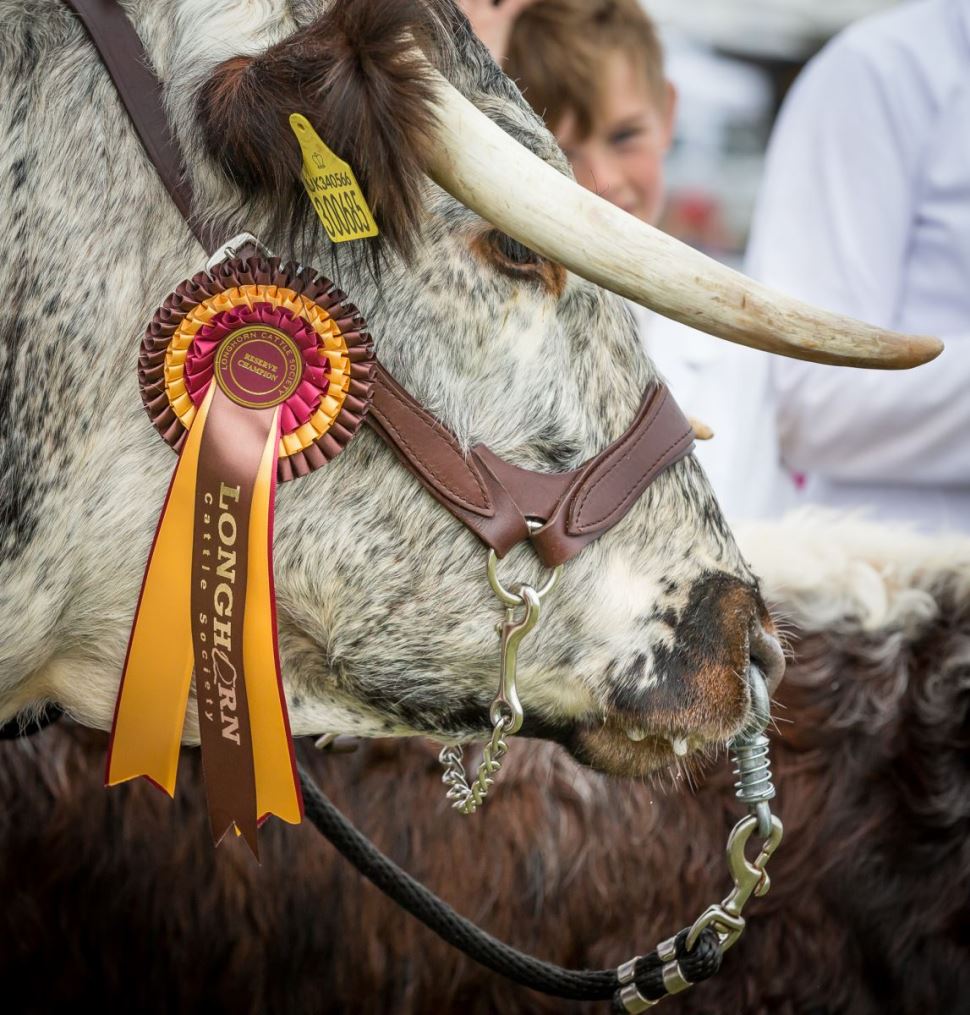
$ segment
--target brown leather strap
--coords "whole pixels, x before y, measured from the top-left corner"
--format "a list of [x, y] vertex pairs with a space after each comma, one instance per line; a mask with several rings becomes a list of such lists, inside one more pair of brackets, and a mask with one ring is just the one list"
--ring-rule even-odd
[[218, 246], [210, 228], [200, 223], [193, 213], [192, 190], [183, 176], [183, 163], [177, 142], [173, 135], [164, 109], [160, 81], [153, 72], [140, 38], [121, 6], [114, 0], [63, 0], [76, 14], [88, 32], [106, 67], [143, 145], [162, 181], [189, 227], [202, 246], [210, 253]]
[[428, 412], [378, 364], [372, 402], [367, 418], [368, 423], [392, 448], [400, 459], [436, 499], [501, 556], [517, 543], [528, 538], [528, 525], [512, 499], [491, 473], [479, 467], [474, 457], [465, 455], [453, 434]]
[[523, 515], [541, 520], [545, 523], [530, 537], [538, 555], [547, 566], [553, 567], [573, 557], [585, 546], [622, 519], [651, 482], [667, 467], [687, 455], [693, 447], [693, 429], [665, 385], [658, 384], [647, 388], [638, 412], [627, 431], [616, 441], [576, 471], [557, 475], [544, 475], [521, 469], [502, 460], [482, 444], [474, 448], [472, 454], [506, 489]]
[[[500, 556], [529, 536], [527, 518], [544, 523], [531, 537], [539, 556], [549, 567], [562, 563], [623, 518], [647, 486], [664, 469], [687, 454], [693, 445], [693, 430], [664, 385], [653, 385], [646, 391], [639, 412], [625, 435], [578, 470], [556, 475], [531, 472], [506, 463], [481, 444], [465, 454], [453, 434], [431, 415], [378, 364], [373, 401], [366, 420], [430, 493]], [[165, 116], [160, 83], [152, 71], [138, 35], [116, 0], [64, 0], [81, 18], [110, 73], [146, 151], [191, 230], [210, 254], [219, 246], [212, 231], [194, 219], [191, 187], [182, 175], [183, 159]]]
[[629, 429], [620, 438], [580, 468], [563, 474], [536, 473], [505, 462], [484, 445], [476, 445], [466, 457], [454, 436], [380, 367], [368, 421], [430, 493], [501, 557], [514, 545], [528, 537], [527, 518], [542, 521], [542, 526], [530, 538], [542, 562], [551, 568], [570, 559], [589, 543], [622, 519], [659, 472], [689, 453], [693, 445], [693, 429], [664, 384], [649, 387]]

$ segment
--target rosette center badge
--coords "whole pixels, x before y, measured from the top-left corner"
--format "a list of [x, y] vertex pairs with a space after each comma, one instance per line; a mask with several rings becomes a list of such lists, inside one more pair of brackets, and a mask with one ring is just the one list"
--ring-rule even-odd
[[284, 332], [259, 326], [249, 326], [232, 333], [219, 347], [215, 359], [215, 377], [222, 390], [237, 404], [252, 408], [265, 408], [280, 404], [294, 394], [302, 378], [302, 360], [297, 346]]

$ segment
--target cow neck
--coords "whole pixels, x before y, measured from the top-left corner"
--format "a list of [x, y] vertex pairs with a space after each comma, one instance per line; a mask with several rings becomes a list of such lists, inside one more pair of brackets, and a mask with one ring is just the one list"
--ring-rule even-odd
[[[508, 464], [481, 443], [465, 453], [457, 438], [378, 363], [373, 400], [365, 420], [436, 500], [501, 557], [520, 541], [530, 540], [543, 563], [551, 567], [564, 563], [622, 519], [649, 485], [663, 470], [689, 453], [693, 445], [692, 427], [663, 383], [649, 384], [632, 424], [620, 438], [579, 468], [559, 475], [536, 472]], [[110, 75], [149, 158], [194, 236], [210, 255], [222, 246], [216, 229], [197, 217], [191, 186], [181, 170], [184, 164], [178, 142], [165, 113], [161, 83], [153, 72], [139, 36], [117, 0], [63, 0], [82, 21]], [[527, 519], [543, 523], [531, 531]]]

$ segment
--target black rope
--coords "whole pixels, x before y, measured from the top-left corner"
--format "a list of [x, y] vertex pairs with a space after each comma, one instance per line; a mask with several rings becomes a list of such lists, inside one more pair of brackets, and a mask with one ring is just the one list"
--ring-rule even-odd
[[[462, 916], [385, 856], [339, 812], [318, 787], [303, 766], [299, 766], [306, 816], [345, 858], [391, 899], [443, 939], [480, 964], [525, 987], [545, 994], [573, 1000], [597, 1001], [614, 1000], [614, 1011], [625, 1012], [618, 994], [620, 986], [616, 969], [575, 971], [568, 970], [517, 951], [490, 935]], [[713, 975], [720, 967], [721, 951], [718, 936], [712, 930], [704, 930], [692, 952], [686, 952], [687, 929], [677, 936], [677, 957], [683, 977], [693, 983]], [[668, 994], [662, 979], [663, 964], [655, 951], [637, 960], [634, 980], [641, 995], [649, 1000], [657, 1000]]]
[[[723, 955], [718, 935], [709, 928], [701, 932], [692, 951], [687, 951], [686, 942], [689, 931], [685, 928], [676, 936], [676, 958], [682, 974], [689, 983], [693, 984], [712, 977], [720, 968]], [[634, 982], [640, 995], [648, 1001], [658, 1001], [668, 994], [663, 978], [663, 965], [655, 951], [646, 956], [638, 959], [635, 968]], [[617, 993], [614, 997], [612, 1011], [616, 1015], [622, 1015], [627, 1011]]]

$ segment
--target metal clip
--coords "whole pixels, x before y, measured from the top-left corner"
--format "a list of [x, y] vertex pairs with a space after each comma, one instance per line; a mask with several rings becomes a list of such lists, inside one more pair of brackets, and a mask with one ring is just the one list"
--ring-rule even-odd
[[782, 822], [777, 816], [771, 815], [771, 834], [766, 838], [756, 859], [752, 862], [747, 859], [745, 850], [749, 840], [758, 827], [760, 821], [755, 814], [742, 819], [731, 832], [727, 846], [728, 866], [734, 882], [734, 888], [721, 904], [709, 907], [695, 922], [691, 928], [686, 943], [687, 951], [694, 947], [701, 932], [708, 927], [713, 927], [721, 940], [722, 950], [726, 951], [736, 943], [746, 925], [741, 911], [752, 895], [764, 896], [770, 888], [770, 879], [765, 869], [768, 861], [782, 840], [783, 830]]
[[652, 1001], [642, 996], [634, 983], [631, 982], [621, 988], [619, 993], [620, 1001], [625, 1011], [633, 1015], [640, 1015], [658, 1004], [659, 1000]]
[[507, 606], [505, 620], [500, 629], [502, 651], [500, 681], [498, 692], [490, 707], [490, 720], [495, 727], [505, 718], [506, 722], [504, 733], [510, 735], [518, 732], [523, 723], [524, 715], [516, 686], [518, 646], [526, 635], [534, 628], [540, 619], [541, 607], [539, 595], [531, 586], [522, 586], [518, 593], [525, 607], [524, 616], [519, 620], [515, 620], [515, 607]]
[[272, 252], [259, 240], [252, 233], [244, 232], [234, 236], [215, 251], [206, 262], [206, 270], [211, 272], [216, 266], [224, 260], [235, 257], [238, 251], [248, 244], [254, 246], [263, 257], [273, 257]]
[[448, 788], [447, 797], [460, 812], [467, 815], [475, 812], [482, 804], [508, 750], [507, 738], [517, 732], [523, 724], [524, 712], [516, 688], [517, 664], [517, 652], [520, 642], [538, 623], [541, 611], [540, 592], [525, 584], [517, 594], [519, 602], [526, 609], [521, 619], [516, 621], [514, 606], [507, 606], [505, 621], [497, 627], [501, 640], [502, 657], [499, 688], [490, 706], [489, 715], [493, 728], [490, 740], [485, 746], [474, 782], [470, 786], [463, 766], [461, 745], [446, 745], [440, 753], [439, 759], [446, 769], [441, 779]]

